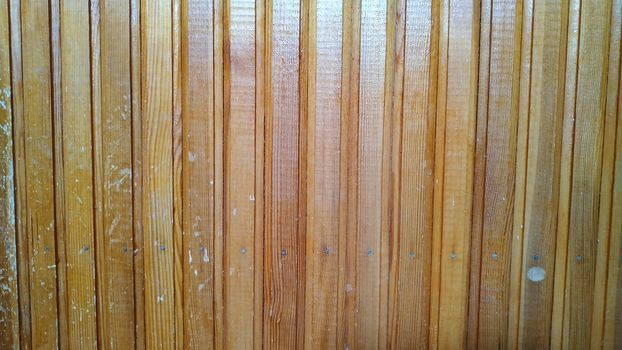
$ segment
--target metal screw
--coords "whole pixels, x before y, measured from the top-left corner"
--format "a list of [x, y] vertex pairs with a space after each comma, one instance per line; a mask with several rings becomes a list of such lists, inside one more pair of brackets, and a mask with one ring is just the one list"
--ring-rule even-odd
[[498, 256], [496, 252], [494, 252], [491, 254], [491, 258], [494, 260], [497, 260]]
[[240, 249], [240, 253], [242, 254], [246, 254], [247, 251], [246, 248], [245, 249], [244, 247]]
[[581, 255], [577, 255], [576, 257], [576, 261], [578, 262], [582, 262], [583, 261], [583, 257]]
[[409, 252], [408, 256], [410, 260], [414, 260], [416, 256], [416, 253], [414, 252]]
[[281, 251], [281, 256], [284, 257], [286, 256], [286, 251], [287, 250], [283, 249]]
[[457, 256], [455, 252], [451, 252], [450, 256], [451, 260], [455, 260]]
[[539, 261], [540, 258], [539, 255], [534, 255], [533, 258], [534, 261]]
[[161, 245], [160, 248], [161, 251], [167, 250], [166, 249], [165, 245]]
[[330, 256], [330, 249], [329, 247], [325, 247], [324, 250], [324, 254], [328, 256], [329, 254]]
[[368, 249], [367, 252], [367, 256], [372, 256], [373, 252], [372, 249]]

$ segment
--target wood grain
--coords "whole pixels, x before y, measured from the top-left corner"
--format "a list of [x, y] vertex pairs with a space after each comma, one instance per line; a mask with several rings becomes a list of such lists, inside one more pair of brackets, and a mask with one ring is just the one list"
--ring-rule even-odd
[[175, 335], [175, 303], [173, 213], [173, 66], [172, 56], [173, 42], [172, 4], [145, 2], [141, 6], [142, 44], [142, 127], [142, 217], [144, 233], [145, 316], [146, 348], [174, 348], [176, 340]]
[[19, 332], [18, 282], [17, 259], [17, 247], [15, 213], [15, 195], [14, 191], [15, 177], [13, 150], [13, 123], [11, 85], [11, 65], [9, 7], [8, 0], [0, 1], [0, 64], [0, 181], [0, 272], [0, 318], [0, 347], [8, 349], [20, 349]]

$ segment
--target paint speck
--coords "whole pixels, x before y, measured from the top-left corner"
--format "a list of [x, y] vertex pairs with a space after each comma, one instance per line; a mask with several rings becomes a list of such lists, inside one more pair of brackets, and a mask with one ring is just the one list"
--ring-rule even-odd
[[237, 214], [237, 208], [233, 208], [232, 213], [233, 216], [236, 216]]
[[190, 162], [194, 162], [195, 160], [195, 155], [191, 152], [188, 153], [188, 158]]
[[345, 289], [346, 293], [349, 293], [353, 291], [353, 288], [351, 284], [346, 284]]
[[205, 262], [209, 262], [209, 258], [207, 249], [204, 248], [202, 249], [204, 254], [203, 257], [203, 261]]
[[528, 271], [527, 276], [530, 281], [535, 282], [540, 282], [544, 280], [545, 279], [546, 273], [544, 269], [540, 267], [536, 266], [537, 267], [531, 267]]
[[157, 303], [160, 303], [164, 301], [164, 297], [163, 295], [159, 295], [157, 298]]
[[255, 201], [255, 196], [251, 194], [251, 195], [248, 196], [249, 201]]

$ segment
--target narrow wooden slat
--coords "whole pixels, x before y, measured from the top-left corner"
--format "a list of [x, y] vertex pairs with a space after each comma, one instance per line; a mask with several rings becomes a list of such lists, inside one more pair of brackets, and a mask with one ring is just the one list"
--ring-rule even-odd
[[557, 214], [559, 195], [559, 184], [563, 107], [563, 88], [565, 53], [565, 34], [566, 12], [561, 3], [549, 4], [534, 2], [530, 7], [529, 13], [532, 36], [525, 44], [524, 50], [530, 51], [528, 59], [531, 68], [530, 72], [523, 72], [522, 83], [529, 92], [529, 96], [521, 96], [521, 119], [526, 119], [528, 123], [528, 136], [526, 140], [526, 163], [524, 195], [524, 217], [514, 225], [522, 225], [524, 232], [522, 256], [522, 271], [520, 279], [520, 312], [517, 337], [519, 347], [539, 348], [548, 346], [550, 342], [554, 265], [556, 248]]
[[22, 249], [27, 251], [28, 265], [24, 267], [28, 274], [31, 304], [25, 307], [30, 308], [30, 324], [31, 334], [25, 334], [29, 339], [25, 346], [30, 345], [34, 348], [58, 346], [56, 258], [54, 199], [53, 134], [52, 125], [52, 95], [49, 6], [47, 2], [25, 2], [21, 4], [21, 18], [23, 105], [23, 125], [16, 125], [17, 140], [16, 145], [21, 148], [16, 159], [23, 176], [17, 177], [18, 194], [18, 198], [23, 199], [24, 210], [20, 212], [20, 221], [19, 227], [24, 233], [19, 235], [25, 239], [20, 241]]
[[135, 335], [134, 330], [136, 326], [134, 305], [135, 289], [134, 282], [133, 245], [132, 180], [132, 117], [130, 4], [125, 1], [105, 1], [99, 3], [99, 26], [91, 32], [100, 34], [99, 52], [93, 51], [93, 95], [94, 111], [99, 110], [93, 117], [94, 138], [95, 176], [97, 220], [98, 287], [98, 319], [100, 343], [104, 348], [115, 348], [135, 345]]
[[18, 285], [17, 264], [17, 241], [16, 236], [14, 179], [13, 136], [13, 123], [11, 85], [11, 66], [9, 7], [9, 1], [3, 0], [0, 4], [0, 209], [0, 272], [0, 321], [0, 348], [11, 349], [20, 349], [19, 328]]
[[141, 78], [142, 71], [141, 66], [140, 0], [131, 0], [130, 5], [130, 54], [131, 76], [131, 112], [132, 134], [132, 201], [133, 207], [132, 214], [133, 218], [134, 296], [135, 340], [137, 349], [144, 349], [146, 345], [145, 333], [144, 266], [144, 250], [142, 204], [142, 148], [141, 107], [142, 103]]
[[25, 147], [23, 89], [22, 55], [21, 18], [21, 4], [19, 0], [9, 0], [11, 63], [11, 110], [13, 117], [13, 138], [15, 206], [16, 249], [18, 278], [17, 278], [19, 318], [19, 340], [21, 348], [28, 349], [32, 347], [31, 337], [30, 286], [30, 272], [20, 273], [20, 271], [29, 271], [29, 264], [30, 254], [28, 248], [26, 210], [26, 178], [25, 161], [18, 161], [25, 158]]
[[612, 214], [612, 209], [614, 192], [613, 188], [615, 172], [616, 141], [619, 109], [618, 111], [618, 103], [620, 92], [620, 70], [622, 18], [622, 2], [618, 0], [612, 2], [609, 38], [606, 97], [605, 106], [605, 119], [603, 139], [603, 151], [601, 185], [598, 232], [597, 241], [592, 323], [591, 330], [591, 348], [595, 349], [602, 347], [604, 322], [606, 311], [606, 292], [608, 280], [607, 268], [609, 255], [609, 246], [612, 221], [616, 219]]
[[551, 324], [551, 340], [550, 347], [556, 349], [561, 348], [563, 327], [566, 327], [564, 317], [565, 302], [566, 266], [568, 254], [568, 241], [572, 164], [572, 159], [574, 143], [575, 115], [575, 106], [577, 79], [579, 39], [579, 13], [580, 1], [570, 0], [568, 5], [565, 77], [564, 84], [564, 107], [562, 129], [562, 137], [558, 212], [557, 217], [557, 222], [555, 266], [552, 319]]
[[305, 349], [324, 349], [336, 346], [337, 338], [337, 309], [339, 266], [338, 256], [339, 222], [339, 154], [340, 132], [341, 76], [342, 59], [341, 55], [342, 33], [342, 3], [328, 0], [320, 0], [309, 3], [309, 17], [308, 106], [308, 128], [307, 183], [308, 192], [307, 203], [307, 248], [306, 252], [307, 276]]
[[214, 319], [213, 304], [214, 282], [214, 172], [214, 77], [213, 69], [214, 39], [214, 8], [212, 2], [191, 1], [183, 4], [182, 25], [184, 26], [182, 40], [183, 71], [182, 76], [183, 102], [183, 199], [184, 265], [184, 347], [197, 349], [202, 348], [214, 348]]
[[[256, 129], [255, 96], [257, 84], [255, 80], [256, 68], [254, 58], [255, 52], [255, 0], [242, 0], [229, 2], [225, 21], [228, 25], [227, 30], [225, 62], [225, 167], [224, 180], [225, 206], [224, 210], [225, 220], [224, 278], [225, 292], [225, 347], [253, 349], [254, 306], [255, 258], [255, 235], [262, 233], [255, 225], [255, 201], [260, 192], [255, 190], [256, 172]], [[240, 332], [240, 328], [248, 331]]]
[[355, 345], [355, 320], [356, 294], [354, 290], [356, 274], [356, 240], [350, 237], [356, 237], [358, 229], [358, 138], [359, 121], [358, 117], [359, 97], [359, 80], [360, 72], [359, 65], [361, 4], [359, 0], [343, 0], [343, 9], [342, 80], [341, 118], [340, 127], [340, 146], [339, 211], [340, 215], [339, 230], [339, 266], [340, 270], [338, 287], [339, 295], [338, 303], [337, 348], [342, 349]]
[[300, 129], [299, 103], [299, 79], [300, 1], [273, 0], [266, 8], [266, 13], [270, 14], [266, 21], [266, 26], [270, 28], [266, 33], [267, 47], [267, 64], [270, 68], [271, 80], [267, 85], [266, 98], [271, 107], [266, 106], [266, 151], [269, 155], [266, 159], [266, 205], [267, 209], [265, 263], [264, 268], [271, 272], [266, 274], [264, 289], [264, 340], [266, 347], [287, 349], [295, 346], [301, 339], [297, 337], [298, 326], [302, 329], [303, 324], [298, 323], [304, 301], [301, 289], [304, 293], [304, 277], [299, 270], [304, 260], [304, 236], [300, 234], [299, 220], [303, 219], [300, 215], [299, 156], [305, 156], [299, 153]]
[[521, 2], [486, 2], [482, 6], [482, 18], [487, 17], [488, 33], [482, 29], [480, 47], [487, 46], [487, 56], [480, 55], [480, 66], [487, 65], [486, 72], [480, 75], [480, 96], [486, 95], [486, 101], [480, 104], [478, 122], [486, 123], [485, 154], [484, 173], [475, 173], [476, 178], [484, 178], [482, 197], [482, 220], [481, 255], [480, 266], [473, 266], [472, 270], [481, 269], [479, 278], [480, 300], [477, 311], [479, 315], [477, 345], [483, 348], [498, 348], [507, 344], [509, 294], [506, 292], [509, 286], [513, 221], [513, 213], [518, 111], [519, 55], [521, 34], [520, 29], [521, 20], [520, 16]]
[[472, 2], [443, 4], [448, 14], [446, 19], [441, 16], [440, 37], [447, 37], [447, 44], [440, 44], [440, 55], [447, 55], [446, 62], [442, 59], [438, 69], [442, 71], [441, 76], [447, 76], [447, 84], [439, 84], [439, 94], [444, 96], [439, 98], [439, 118], [445, 121], [444, 151], [437, 156], [444, 158], [442, 207], [441, 226], [442, 238], [440, 254], [440, 297], [438, 339], [438, 348], [462, 348], [466, 341], [466, 330], [468, 290], [470, 219], [471, 215], [476, 104], [477, 90], [477, 66], [479, 22], [479, 1]]
[[[622, 99], [619, 92], [617, 106], [617, 119], [615, 153], [614, 174], [612, 193], [611, 218], [608, 263], [608, 268], [604, 327], [602, 341], [602, 345], [604, 349], [616, 349], [622, 347], [622, 302], [622, 256], [622, 123], [620, 119], [622, 108]], [[619, 91], [622, 90], [622, 79], [619, 83]], [[620, 18], [616, 9], [614, 18]], [[614, 30], [613, 24], [618, 22], [617, 20], [612, 22], [612, 30]]]
[[62, 140], [55, 140], [63, 146], [55, 150], [63, 152], [63, 205], [65, 261], [66, 265], [65, 282], [67, 305], [68, 338], [66, 344], [71, 347], [97, 346], [96, 326], [94, 240], [93, 182], [91, 124], [89, 21], [89, 4], [83, 1], [61, 2], [60, 11], [60, 46], [62, 78], [61, 82], [62, 96]]
[[175, 348], [175, 307], [173, 203], [173, 67], [172, 55], [173, 43], [172, 2], [144, 2], [141, 9], [142, 55], [142, 132], [142, 216], [144, 236], [146, 348]]
[[564, 347], [588, 348], [590, 344], [596, 258], [602, 153], [604, 127], [605, 97], [607, 77], [608, 37], [611, 6], [611, 2], [582, 2], [580, 10], [580, 23], [575, 111], [576, 120], [575, 124], [570, 195], [570, 210], [568, 240], [566, 291], [564, 317], [568, 325], [564, 325], [563, 338]]
[[391, 346], [398, 348], [426, 348], [428, 344], [428, 325], [430, 301], [430, 271], [432, 238], [434, 146], [435, 133], [436, 99], [437, 25], [438, 7], [430, 1], [407, 1], [405, 5], [405, 31], [403, 81], [403, 103], [393, 107], [401, 110], [401, 119], [397, 128], [401, 129], [401, 146], [393, 161], [397, 162], [400, 180], [399, 201], [395, 214], [399, 221], [399, 227], [393, 232], [396, 242], [394, 263], [396, 288], [394, 298], [389, 304], [396, 309], [391, 320]]

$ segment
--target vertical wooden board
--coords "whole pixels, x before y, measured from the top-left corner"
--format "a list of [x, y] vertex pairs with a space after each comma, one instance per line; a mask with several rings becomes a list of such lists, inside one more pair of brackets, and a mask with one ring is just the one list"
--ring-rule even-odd
[[141, 8], [142, 38], [142, 94], [143, 98], [142, 115], [142, 168], [143, 174], [142, 213], [144, 241], [146, 348], [175, 348], [175, 313], [173, 237], [173, 121], [172, 26], [172, 3], [144, 1]]
[[65, 283], [67, 303], [68, 340], [66, 344], [71, 347], [97, 346], [96, 327], [94, 237], [93, 186], [91, 124], [89, 22], [89, 7], [87, 2], [79, 1], [62, 1], [60, 9], [61, 66], [62, 76], [61, 84], [62, 92], [62, 140], [55, 140], [62, 145], [64, 184], [64, 235], [66, 279]]
[[[134, 282], [133, 245], [132, 183], [133, 179], [132, 167], [132, 110], [130, 26], [130, 5], [125, 1], [104, 1], [100, 3], [99, 20], [100, 43], [99, 62], [99, 81], [94, 80], [93, 84], [98, 84], [99, 89], [100, 117], [94, 116], [94, 150], [96, 175], [97, 213], [100, 222], [97, 227], [98, 281], [98, 304], [100, 335], [100, 344], [106, 348], [135, 345], [134, 329], [136, 324], [134, 304], [135, 288]], [[94, 97], [93, 104], [98, 100]]]
[[480, 57], [480, 66], [486, 65], [487, 73], [479, 77], [486, 80], [486, 91], [480, 90], [480, 95], [487, 94], [486, 102], [478, 112], [487, 116], [479, 121], [487, 123], [485, 166], [485, 173], [475, 175], [484, 177], [481, 261], [479, 316], [478, 346], [485, 348], [499, 348], [507, 344], [508, 328], [509, 284], [511, 253], [516, 155], [518, 104], [518, 55], [520, 44], [520, 2], [487, 2], [489, 26], [489, 41], [485, 43], [482, 32], [482, 45], [488, 45], [487, 57]]
[[[612, 192], [611, 220], [610, 233], [610, 247], [608, 257], [608, 265], [607, 286], [604, 325], [602, 344], [604, 349], [616, 349], [622, 347], [622, 231], [622, 123], [620, 119], [622, 108], [622, 99], [618, 93], [618, 107], [617, 120], [615, 153], [614, 176]], [[622, 79], [619, 86], [622, 91]]]
[[336, 346], [338, 281], [339, 273], [338, 251], [339, 219], [339, 168], [341, 77], [342, 59], [341, 55], [343, 6], [339, 1], [319, 0], [309, 9], [310, 45], [311, 58], [309, 62], [309, 92], [308, 110], [309, 114], [308, 183], [307, 274], [306, 340], [305, 348], [314, 349], [324, 349]]
[[25, 189], [24, 199], [26, 207], [21, 227], [25, 230], [25, 241], [22, 247], [28, 251], [29, 261], [28, 269], [30, 285], [30, 321], [31, 333], [29, 337], [33, 348], [58, 346], [56, 262], [55, 222], [54, 211], [54, 173], [52, 149], [53, 149], [51, 72], [49, 7], [47, 2], [23, 2], [21, 6], [23, 90], [23, 129], [15, 131], [23, 136], [23, 157], [16, 159], [25, 169], [24, 183], [18, 182], [17, 186]]
[[226, 238], [224, 267], [225, 273], [225, 347], [244, 349], [253, 348], [253, 338], [255, 290], [255, 235], [262, 233], [255, 225], [255, 205], [256, 197], [262, 194], [255, 189], [256, 173], [256, 126], [255, 99], [257, 86], [255, 78], [256, 70], [255, 59], [255, 1], [251, 0], [230, 1], [227, 16], [228, 29], [227, 45], [229, 52], [225, 59], [225, 208], [225, 234]]
[[398, 196], [399, 206], [395, 215], [399, 218], [399, 227], [392, 238], [398, 241], [394, 266], [396, 283], [395, 299], [389, 303], [395, 307], [395, 314], [391, 320], [391, 346], [398, 348], [428, 348], [428, 332], [431, 250], [432, 236], [434, 144], [436, 104], [435, 73], [436, 47], [435, 18], [438, 14], [433, 3], [429, 1], [407, 1], [405, 5], [405, 34], [403, 72], [403, 103], [393, 107], [401, 109], [401, 144], [399, 153], [393, 156], [402, 158], [393, 160], [399, 164], [400, 189]]
[[212, 2], [191, 1], [184, 4], [182, 23], [184, 27], [182, 39], [184, 66], [182, 75], [183, 99], [183, 189], [184, 207], [183, 212], [184, 258], [184, 348], [214, 348], [214, 319], [213, 304], [214, 282], [214, 137], [214, 72], [213, 68], [214, 40], [214, 8]]
[[298, 327], [304, 327], [297, 322], [299, 314], [304, 311], [299, 309], [300, 299], [299, 286], [304, 286], [304, 276], [299, 276], [300, 264], [304, 264], [304, 240], [299, 231], [299, 192], [299, 155], [299, 132], [300, 125], [299, 108], [299, 75], [300, 1], [273, 0], [267, 11], [271, 12], [266, 24], [270, 29], [267, 35], [269, 42], [267, 55], [272, 79], [268, 85], [267, 98], [270, 104], [267, 114], [267, 144], [266, 153], [271, 154], [267, 159], [268, 185], [266, 193], [268, 200], [266, 252], [265, 268], [267, 272], [264, 303], [265, 311], [264, 330], [266, 346], [277, 348], [290, 348], [296, 345]]
[[528, 119], [527, 160], [523, 228], [524, 226], [524, 243], [522, 263], [520, 307], [518, 342], [519, 347], [536, 348], [548, 347], [550, 342], [554, 265], [555, 260], [560, 166], [563, 107], [563, 89], [565, 50], [565, 36], [566, 12], [561, 2], [553, 3], [534, 2], [530, 26], [534, 29], [529, 43], [531, 52], [530, 58], [531, 68], [527, 82], [530, 95], [521, 102], [521, 115], [526, 114]]
[[593, 311], [591, 331], [591, 348], [603, 347], [603, 329], [606, 310], [607, 268], [609, 253], [610, 234], [612, 226], [612, 208], [614, 192], [613, 188], [615, 172], [616, 138], [619, 111], [618, 106], [620, 90], [620, 67], [622, 19], [622, 3], [618, 0], [612, 2], [609, 38], [606, 97], [605, 106], [605, 119], [603, 139], [603, 152], [598, 231], [597, 241], [593, 307]]
[[146, 345], [145, 324], [145, 298], [144, 288], [145, 284], [144, 265], [144, 237], [143, 233], [142, 190], [143, 179], [142, 160], [142, 117], [141, 112], [142, 102], [141, 79], [142, 70], [141, 65], [141, 40], [140, 25], [141, 19], [140, 0], [130, 0], [130, 49], [131, 83], [132, 153], [132, 195], [133, 235], [134, 297], [135, 335], [137, 349], [144, 349]]
[[13, 146], [13, 123], [11, 87], [11, 66], [9, 5], [8, 1], [4, 0], [0, 2], [0, 209], [0, 277], [0, 336], [0, 347], [7, 349], [16, 349], [20, 348], [19, 333], [19, 327], [17, 257], [17, 247], [15, 219], [15, 210]]
[[588, 348], [590, 343], [597, 238], [604, 118], [604, 96], [607, 79], [606, 75], [609, 27], [611, 2], [585, 2], [581, 4], [578, 65], [575, 108], [576, 120], [575, 124], [570, 203], [565, 310], [564, 318], [568, 323], [568, 328], [564, 327], [563, 337], [565, 346], [576, 348]]
[[439, 84], [439, 93], [444, 96], [438, 100], [445, 102], [443, 107], [439, 109], [439, 117], [445, 121], [444, 149], [440, 156], [444, 158], [442, 209], [442, 238], [440, 256], [440, 295], [438, 341], [438, 348], [462, 348], [465, 344], [466, 336], [467, 303], [468, 293], [469, 247], [473, 174], [473, 156], [475, 132], [475, 107], [477, 88], [477, 79], [479, 15], [479, 1], [443, 4], [447, 11], [446, 25], [441, 24], [441, 38], [446, 37], [447, 43], [441, 46], [440, 54], [447, 56], [446, 61], [442, 60], [439, 68], [447, 78], [446, 84]]
[[386, 37], [386, 24], [387, 2], [378, 0], [364, 0], [361, 4], [360, 43], [359, 122], [358, 149], [350, 151], [358, 152], [358, 163], [359, 171], [357, 179], [359, 188], [358, 193], [358, 229], [349, 239], [355, 240], [356, 248], [355, 252], [356, 272], [354, 289], [356, 294], [355, 333], [355, 341], [351, 346], [365, 348], [378, 346], [380, 322], [380, 278], [381, 250], [381, 222], [382, 216], [381, 205], [383, 162], [382, 164], [383, 147], [384, 85]]

